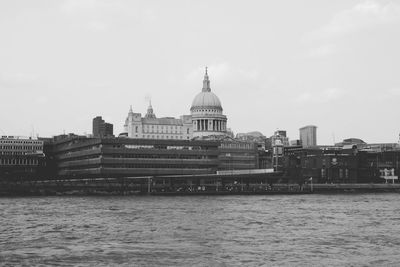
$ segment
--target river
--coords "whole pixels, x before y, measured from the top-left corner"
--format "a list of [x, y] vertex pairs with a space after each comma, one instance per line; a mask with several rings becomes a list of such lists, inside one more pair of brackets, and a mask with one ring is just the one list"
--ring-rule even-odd
[[308, 266], [400, 266], [400, 195], [387, 193], [377, 194], [362, 194], [239, 196], [190, 196], [164, 197], [144, 196], [98, 197], [42, 197], [0, 198], [0, 265], [99, 266]]

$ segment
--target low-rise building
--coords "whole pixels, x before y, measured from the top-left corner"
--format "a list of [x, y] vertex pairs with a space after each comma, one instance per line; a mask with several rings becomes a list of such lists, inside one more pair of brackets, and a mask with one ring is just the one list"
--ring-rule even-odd
[[390, 170], [391, 176], [398, 176], [400, 163], [400, 150], [374, 151], [366, 149], [358, 149], [356, 145], [346, 145], [342, 146], [301, 148], [289, 148], [285, 149], [285, 171], [286, 175], [301, 182], [310, 179], [317, 183], [382, 183], [386, 182], [382, 173], [387, 174]]
[[0, 139], [0, 179], [31, 178], [37, 177], [44, 162], [43, 145], [43, 141], [33, 138], [14, 136], [2, 136]]
[[54, 158], [55, 170], [54, 177], [86, 178], [91, 177], [112, 177], [145, 176], [215, 174], [217, 170], [232, 170], [255, 169], [259, 168], [258, 150], [256, 144], [251, 142], [245, 142], [232, 139], [221, 140], [212, 138], [208, 140], [201, 139], [197, 140], [172, 140], [117, 138], [89, 138], [82, 136], [71, 135], [60, 138], [56, 137], [49, 148], [49, 157]]
[[95, 138], [73, 137], [59, 140], [54, 142], [52, 151], [56, 162], [56, 176], [61, 177], [83, 178], [88, 177], [117, 177], [140, 176], [200, 174], [215, 173], [218, 167], [218, 142], [212, 141], [165, 140], [149, 139], [109, 138]]
[[252, 142], [248, 142], [236, 140], [232, 139], [233, 140], [226, 140], [221, 142], [219, 148], [219, 163], [218, 170], [236, 170], [251, 169], [255, 169], [259, 168], [258, 151], [256, 143]]

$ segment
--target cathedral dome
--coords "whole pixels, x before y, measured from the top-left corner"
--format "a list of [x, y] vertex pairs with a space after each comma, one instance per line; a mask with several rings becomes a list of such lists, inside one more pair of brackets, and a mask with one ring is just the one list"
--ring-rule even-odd
[[209, 77], [208, 78], [207, 67], [206, 69], [203, 82], [203, 87], [201, 92], [197, 94], [193, 100], [192, 105], [190, 109], [191, 113], [193, 132], [193, 137], [197, 138], [198, 137], [202, 138], [212, 136], [223, 136], [227, 134], [227, 126], [226, 128], [227, 119], [225, 115], [223, 115], [223, 111], [221, 103], [218, 97], [211, 91]]
[[212, 92], [211, 93], [210, 83], [207, 71], [207, 69], [204, 77], [203, 84], [202, 92], [196, 95], [192, 103], [191, 110], [192, 111], [196, 109], [208, 108], [209, 109], [216, 109], [220, 111], [222, 111], [222, 106], [220, 101], [218, 97]]
[[199, 92], [201, 93], [197, 94], [192, 103], [192, 105], [191, 109], [196, 108], [213, 108], [222, 109], [221, 103], [218, 97], [212, 92]]

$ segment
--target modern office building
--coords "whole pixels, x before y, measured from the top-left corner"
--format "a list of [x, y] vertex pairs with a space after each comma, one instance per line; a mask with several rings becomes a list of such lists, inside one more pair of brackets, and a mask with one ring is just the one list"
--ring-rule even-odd
[[301, 146], [301, 141], [298, 139], [294, 140], [290, 140], [289, 144], [291, 145], [289, 146]]
[[90, 138], [75, 136], [54, 140], [52, 152], [56, 163], [56, 176], [61, 177], [83, 178], [90, 177], [112, 177], [172, 175], [198, 174], [215, 173], [218, 167], [218, 149], [219, 143], [214, 141], [165, 140], [149, 139], [121, 138]]
[[43, 141], [27, 137], [7, 136], [2, 136], [0, 139], [0, 179], [17, 178], [32, 178], [37, 177], [40, 167], [42, 167], [44, 162], [43, 145]]
[[94, 137], [109, 137], [113, 136], [113, 125], [104, 121], [101, 116], [98, 116], [93, 119], [93, 124], [92, 133]]
[[258, 169], [258, 152], [256, 143], [233, 140], [176, 140], [121, 138], [88, 138], [84, 136], [69, 135], [67, 136], [55, 137], [49, 150], [49, 157], [54, 158], [55, 170], [54, 177], [82, 178], [95, 177], [129, 177], [144, 176], [214, 174], [219, 170], [231, 170]]
[[248, 142], [236, 140], [229, 140], [220, 142], [219, 151], [219, 165], [218, 170], [232, 170], [255, 169], [259, 168], [258, 163], [259, 165], [257, 144], [253, 142]]
[[300, 133], [300, 137], [301, 143], [304, 148], [316, 146], [317, 144], [317, 127], [312, 125], [308, 125], [299, 129]]

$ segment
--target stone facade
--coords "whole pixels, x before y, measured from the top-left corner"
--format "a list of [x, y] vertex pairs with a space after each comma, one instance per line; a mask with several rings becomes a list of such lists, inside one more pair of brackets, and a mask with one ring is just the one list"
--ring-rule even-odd
[[192, 123], [191, 116], [187, 115], [182, 115], [179, 119], [170, 117], [157, 118], [153, 111], [151, 104], [150, 104], [146, 114], [143, 118], [141, 113], [134, 113], [131, 107], [127, 118], [125, 122], [124, 129], [127, 134], [128, 138], [153, 139], [166, 139], [183, 140], [187, 140], [192, 138]]
[[227, 117], [223, 115], [223, 111], [221, 103], [219, 99], [211, 90], [209, 77], [206, 68], [206, 70], [203, 82], [203, 86], [202, 90], [194, 99], [190, 110], [192, 118], [193, 126], [193, 137], [201, 137], [213, 135], [227, 135]]
[[220, 100], [215, 94], [211, 92], [209, 77], [208, 77], [207, 69], [204, 77], [202, 90], [194, 99], [190, 110], [192, 115], [183, 115], [179, 118], [167, 117], [157, 118], [150, 103], [146, 114], [143, 118], [141, 113], [134, 113], [131, 106], [128, 115], [125, 121], [124, 127], [125, 135], [130, 138], [153, 139], [162, 139], [185, 140], [200, 137], [227, 135], [227, 117], [223, 115], [223, 111]]

